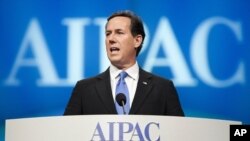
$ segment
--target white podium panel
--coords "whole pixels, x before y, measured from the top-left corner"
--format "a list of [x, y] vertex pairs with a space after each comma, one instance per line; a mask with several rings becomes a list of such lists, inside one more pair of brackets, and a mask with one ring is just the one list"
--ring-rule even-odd
[[145, 141], [154, 141], [158, 140], [165, 141], [229, 141], [229, 126], [232, 124], [241, 124], [241, 122], [200, 118], [181, 117], [169, 116], [156, 116], [134, 115], [123, 116], [115, 115], [84, 115], [82, 116], [65, 116], [53, 117], [31, 118], [18, 119], [6, 120], [5, 140], [8, 141], [91, 141], [89, 140], [98, 141], [102, 140], [109, 141], [118, 141], [120, 140], [127, 141], [131, 140], [136, 141], [140, 140]]

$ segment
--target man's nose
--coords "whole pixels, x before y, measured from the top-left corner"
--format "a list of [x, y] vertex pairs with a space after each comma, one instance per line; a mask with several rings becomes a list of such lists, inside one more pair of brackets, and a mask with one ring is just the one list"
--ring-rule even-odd
[[115, 38], [113, 34], [110, 34], [108, 37], [108, 42], [112, 44], [113, 43], [115, 43]]

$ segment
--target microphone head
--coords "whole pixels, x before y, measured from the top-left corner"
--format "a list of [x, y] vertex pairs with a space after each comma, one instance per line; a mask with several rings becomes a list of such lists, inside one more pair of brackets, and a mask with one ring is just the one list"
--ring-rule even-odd
[[116, 95], [116, 102], [121, 106], [123, 106], [123, 102], [125, 106], [126, 102], [126, 98], [125, 94], [121, 93], [120, 93]]

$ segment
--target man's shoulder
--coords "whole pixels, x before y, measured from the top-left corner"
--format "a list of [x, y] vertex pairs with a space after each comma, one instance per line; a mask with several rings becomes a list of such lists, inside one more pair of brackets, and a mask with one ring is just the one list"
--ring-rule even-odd
[[171, 82], [170, 83], [173, 81], [169, 79], [154, 73], [146, 71], [147, 70], [140, 69], [140, 75], [146, 78], [150, 79], [154, 81], [161, 82], [169, 82], [167, 83]]
[[108, 78], [109, 77], [109, 73], [106, 71], [103, 72], [95, 76], [90, 77], [82, 79], [77, 81], [78, 84], [92, 84], [96, 82], [97, 81]]

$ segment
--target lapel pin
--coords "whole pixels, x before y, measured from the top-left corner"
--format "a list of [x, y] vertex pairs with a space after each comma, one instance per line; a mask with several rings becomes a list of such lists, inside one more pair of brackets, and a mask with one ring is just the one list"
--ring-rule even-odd
[[144, 81], [143, 84], [146, 85], [147, 85], [147, 82]]

